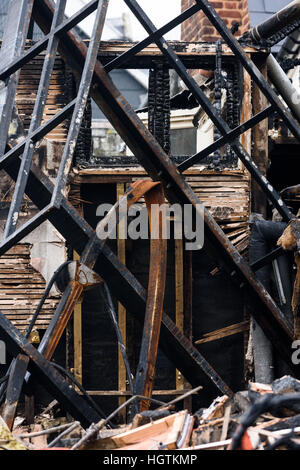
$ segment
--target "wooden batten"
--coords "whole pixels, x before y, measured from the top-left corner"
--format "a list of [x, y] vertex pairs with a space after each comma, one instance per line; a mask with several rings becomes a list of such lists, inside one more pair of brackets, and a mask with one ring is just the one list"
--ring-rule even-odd
[[[25, 130], [28, 130], [35, 102], [43, 64], [45, 53], [41, 53], [32, 60], [21, 69], [16, 98], [15, 102], [17, 107], [18, 113], [23, 123]], [[65, 106], [65, 66], [63, 60], [57, 55], [51, 79], [43, 116], [43, 123], [47, 121], [60, 110]], [[46, 139], [53, 140], [65, 141], [67, 134], [67, 124], [63, 122], [46, 135]]]
[[[46, 287], [46, 283], [42, 275], [30, 265], [30, 244], [19, 244], [0, 257], [0, 310], [22, 333], [26, 330]], [[26, 132], [28, 131], [36, 99], [45, 53], [43, 51], [22, 68], [20, 73], [15, 102], [17, 111]], [[51, 79], [43, 116], [43, 124], [50, 119], [66, 105], [65, 65], [61, 57], [57, 55]], [[45, 163], [46, 168], [53, 170], [61, 153], [61, 146], [66, 140], [68, 128], [65, 121], [46, 135], [40, 145], [46, 147], [44, 152], [46, 156]], [[36, 322], [36, 329], [46, 329], [52, 317], [59, 299], [49, 296]], [[26, 48], [30, 48], [31, 42], [27, 42]], [[8, 201], [11, 196], [11, 192], [6, 197]]]
[[[19, 244], [0, 257], [0, 311], [21, 331], [25, 331], [37, 307], [46, 287], [46, 283], [42, 275], [33, 268], [30, 264], [30, 244]], [[36, 322], [36, 328], [41, 329], [46, 329], [58, 303], [58, 299], [49, 296]]]

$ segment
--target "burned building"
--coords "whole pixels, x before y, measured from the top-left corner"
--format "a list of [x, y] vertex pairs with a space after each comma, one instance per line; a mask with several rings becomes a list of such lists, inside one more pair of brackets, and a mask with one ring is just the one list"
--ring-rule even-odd
[[[230, 8], [221, 2], [182, 1], [182, 14], [157, 30], [136, 0], [123, 0], [149, 35], [137, 44], [125, 38], [107, 41], [102, 38], [108, 0], [86, 2], [72, 17], [65, 14], [66, 0], [10, 0], [1, 47], [1, 111], [0, 132], [1, 198], [2, 241], [0, 248], [0, 339], [6, 344], [10, 365], [2, 368], [4, 377], [0, 389], [3, 419], [12, 430], [18, 403], [25, 399], [27, 420], [35, 406], [51, 401], [45, 390], [85, 428], [107, 416], [119, 406], [117, 422], [130, 422], [134, 415], [149, 409], [153, 401], [185, 397], [184, 406], [191, 413], [210, 404], [220, 394], [231, 398], [251, 381], [269, 383], [287, 373], [298, 378], [299, 366], [292, 358], [294, 339], [298, 339], [299, 267], [299, 176], [295, 170], [300, 138], [298, 37], [300, 20], [299, 2], [293, 2], [275, 15], [259, 2], [230, 2]], [[120, 144], [93, 152], [93, 108], [110, 123], [102, 129], [112, 129]], [[142, 96], [147, 69], [148, 90], [146, 99], [132, 102], [133, 108], [118, 88], [125, 69], [135, 80], [143, 74], [143, 87], [135, 90]], [[138, 213], [147, 221], [147, 209], [150, 221], [144, 237], [122, 235]], [[90, 38], [84, 38], [79, 26], [83, 19], [95, 12]], [[165, 41], [162, 35], [182, 23], [182, 41]], [[188, 247], [198, 230], [202, 232], [197, 249]], [[153, 217], [152, 208], [161, 205], [162, 211]], [[184, 218], [184, 208], [190, 208], [191, 219]], [[140, 222], [135, 222], [135, 235], [141, 232]], [[128, 219], [118, 218], [125, 206]]]

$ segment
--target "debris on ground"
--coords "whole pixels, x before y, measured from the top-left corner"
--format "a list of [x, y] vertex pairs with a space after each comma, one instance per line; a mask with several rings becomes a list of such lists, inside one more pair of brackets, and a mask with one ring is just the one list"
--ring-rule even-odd
[[217, 397], [209, 407], [201, 409], [192, 414], [186, 410], [176, 411], [168, 403], [164, 409], [146, 411], [136, 414], [131, 423], [113, 428], [102, 425], [108, 420], [103, 420], [86, 430], [81, 427], [79, 422], [66, 420], [67, 418], [52, 418], [43, 414], [35, 418], [35, 425], [23, 426], [23, 421], [17, 418], [12, 434], [8, 429], [4, 421], [0, 421], [1, 449], [28, 450], [44, 450], [54, 448], [69, 450], [174, 450], [178, 449], [193, 450], [287, 450], [300, 448], [300, 381], [290, 376], [283, 376], [282, 378], [274, 380], [272, 384], [249, 383], [248, 390], [237, 392], [233, 398], [226, 396]]

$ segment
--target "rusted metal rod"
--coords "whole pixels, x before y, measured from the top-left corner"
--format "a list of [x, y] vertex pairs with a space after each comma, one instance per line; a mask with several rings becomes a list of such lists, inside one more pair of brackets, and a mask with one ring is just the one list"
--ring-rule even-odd
[[115, 312], [110, 292], [108, 287], [105, 282], [103, 286], [106, 294], [106, 299], [102, 291], [101, 292], [102, 296], [104, 300], [107, 305], [109, 312], [117, 337], [123, 360], [127, 375], [130, 390], [133, 395], [134, 391], [134, 385], [133, 378], [131, 372], [128, 358], [126, 350], [120, 329], [117, 320], [117, 316]]

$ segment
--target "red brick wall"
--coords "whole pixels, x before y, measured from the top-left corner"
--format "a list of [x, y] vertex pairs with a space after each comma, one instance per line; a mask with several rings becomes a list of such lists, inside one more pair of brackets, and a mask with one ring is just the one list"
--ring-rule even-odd
[[[228, 27], [230, 28], [234, 22], [238, 22], [240, 25], [237, 35], [238, 36], [242, 34], [249, 29], [250, 25], [248, 9], [248, 0], [210, 0], [210, 2]], [[181, 39], [184, 41], [201, 41], [205, 42], [216, 41], [220, 36], [201, 10], [199, 13], [194, 15], [183, 23], [181, 28]], [[194, 0], [181, 0], [182, 4], [182, 12], [190, 6], [195, 3]]]

